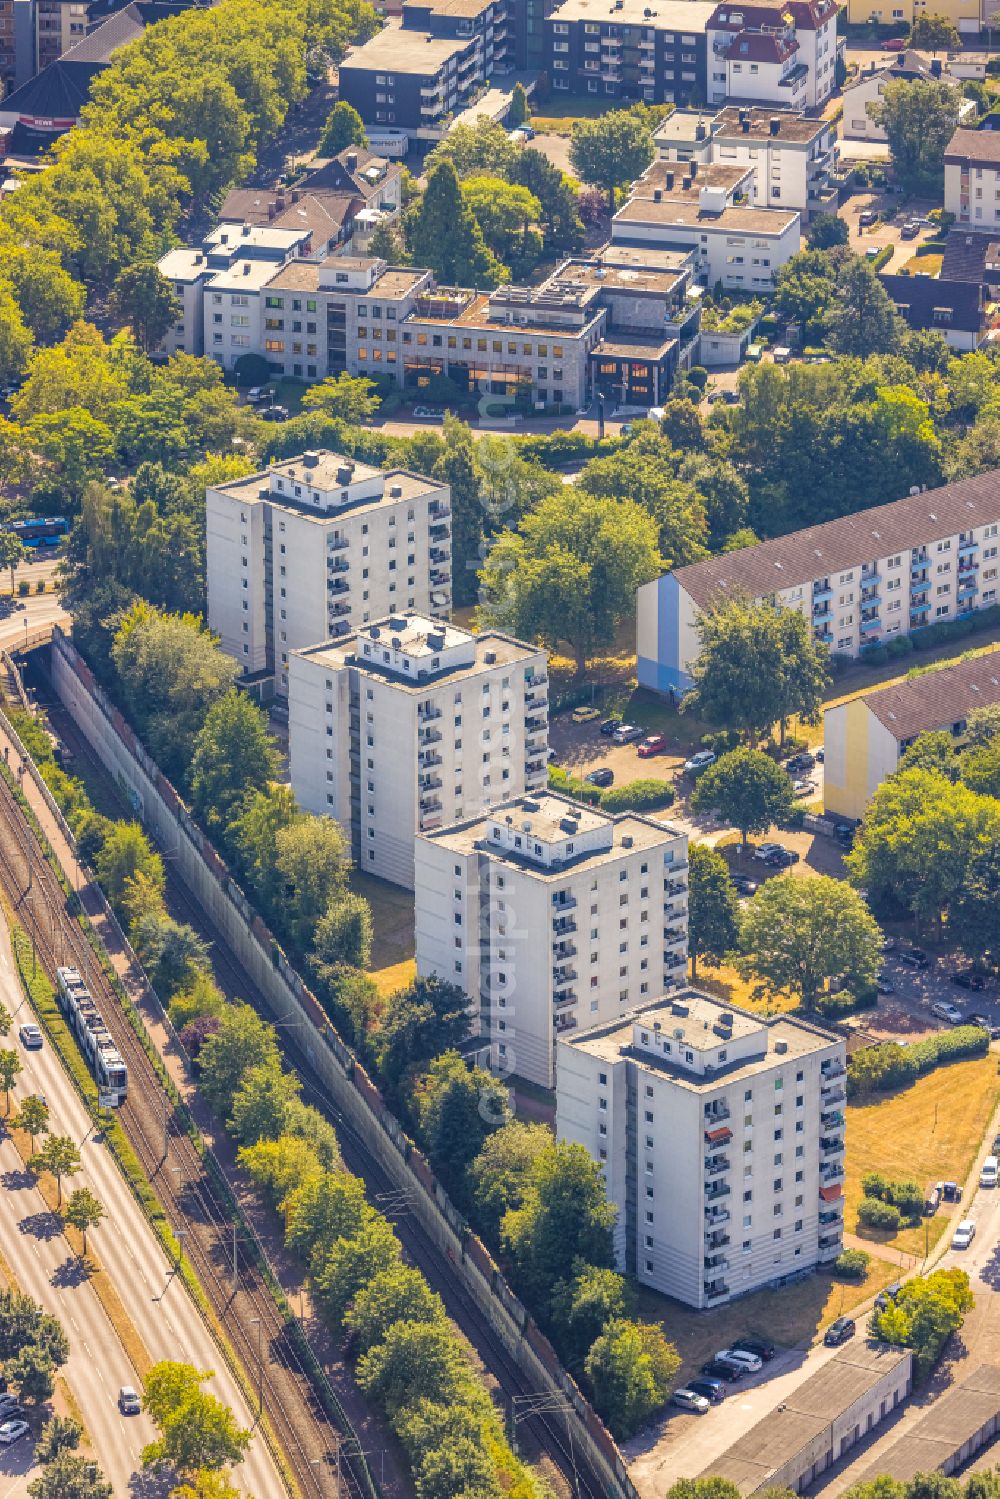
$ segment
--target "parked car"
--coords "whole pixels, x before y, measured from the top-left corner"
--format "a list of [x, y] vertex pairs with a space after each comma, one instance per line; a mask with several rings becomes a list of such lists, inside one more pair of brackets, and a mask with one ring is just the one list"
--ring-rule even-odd
[[785, 762], [785, 768], [790, 774], [813, 769], [816, 763], [815, 757], [809, 751], [803, 751], [795, 754]]
[[750, 1336], [738, 1338], [732, 1345], [733, 1350], [739, 1352], [747, 1352], [768, 1363], [775, 1355], [776, 1349], [774, 1345], [765, 1340]]
[[978, 1026], [986, 1030], [992, 1040], [1000, 1039], [1000, 1025], [990, 1020], [988, 1016], [979, 1012], [973, 1012], [966, 1017], [966, 1023]]
[[246, 398], [249, 403], [255, 404], [263, 401], [269, 399], [270, 391], [267, 386], [255, 386], [248, 389]]
[[289, 419], [290, 414], [289, 409], [279, 403], [268, 407], [260, 413], [261, 419], [270, 422], [283, 422]]
[[740, 394], [738, 390], [726, 388], [722, 393], [723, 400], [726, 404], [735, 405], [740, 403]]
[[960, 1189], [958, 1183], [951, 1181], [941, 1183], [943, 1199], [948, 1202], [956, 1202], [960, 1200]]
[[834, 830], [834, 837], [842, 846], [848, 849], [852, 847], [855, 835], [855, 831], [854, 827], [848, 824], [838, 824]]
[[751, 1373], [759, 1372], [763, 1365], [763, 1361], [758, 1355], [735, 1347], [723, 1349], [716, 1353], [715, 1357], [718, 1362], [733, 1364], [744, 1368]]
[[696, 753], [685, 762], [683, 768], [686, 773], [696, 776], [713, 764], [717, 758], [715, 752], [709, 750], [705, 750]]
[[903, 226], [901, 230], [901, 240], [912, 240], [920, 233], [920, 222], [913, 220], [909, 220]]
[[21, 1413], [19, 1403], [15, 1396], [12, 1394], [5, 1393], [0, 1399], [0, 1420], [7, 1420], [13, 1418]]
[[875, 211], [870, 209], [861, 211], [858, 221], [860, 228], [870, 227], [874, 225], [878, 216]]
[[755, 894], [759, 887], [757, 882], [745, 875], [738, 873], [730, 873], [730, 880], [739, 897], [749, 897]]
[[683, 1387], [674, 1391], [671, 1396], [670, 1404], [700, 1415], [708, 1414], [711, 1403], [709, 1399], [687, 1387]]
[[930, 1217], [934, 1216], [940, 1206], [942, 1197], [942, 1189], [940, 1184], [933, 1184], [928, 1188], [922, 1210], [924, 1215]]
[[884, 1288], [877, 1296], [874, 1303], [876, 1311], [882, 1311], [886, 1310], [890, 1301], [894, 1303], [902, 1287], [903, 1282], [895, 1282]]
[[988, 976], [973, 968], [968, 968], [954, 972], [950, 976], [951, 982], [955, 985], [971, 991], [980, 992], [986, 989], [989, 984]]
[[894, 952], [898, 946], [896, 939], [889, 937], [884, 937], [882, 943], [881, 948], [882, 952], [886, 954]]
[[444, 413], [443, 409], [422, 405], [416, 405], [413, 409], [413, 414], [416, 418], [438, 422], [443, 422], [444, 418]]
[[0, 1426], [0, 1445], [7, 1446], [12, 1445], [28, 1434], [30, 1430], [29, 1424], [23, 1419], [5, 1420]]
[[900, 52], [906, 49], [906, 39], [901, 37], [887, 39], [881, 43], [881, 50], [887, 52]]
[[931, 1007], [931, 1013], [936, 1017], [954, 1025], [961, 1024], [964, 1018], [961, 1011], [955, 1006], [946, 1001], [937, 1001]]
[[816, 789], [815, 782], [808, 779], [795, 779], [792, 784], [793, 794], [796, 797], [801, 797], [809, 795]]
[[838, 1347], [848, 1341], [856, 1334], [856, 1324], [853, 1318], [846, 1317], [840, 1317], [833, 1322], [824, 1335], [824, 1345], [831, 1347]]
[[141, 1403], [138, 1393], [133, 1387], [127, 1385], [120, 1387], [118, 1401], [119, 1409], [123, 1415], [138, 1415], [141, 1410]]
[[701, 1371], [703, 1375], [729, 1383], [734, 1383], [743, 1378], [748, 1371], [744, 1366], [726, 1363], [713, 1359], [703, 1365]]
[[621, 716], [612, 716], [601, 722], [599, 731], [602, 736], [609, 737], [613, 735], [622, 722]]
[[573, 709], [570, 716], [573, 723], [580, 724], [586, 723], [600, 718], [600, 711], [596, 706], [580, 706]]
[[1000, 1134], [997, 1134], [994, 1139], [991, 1149], [991, 1153], [1000, 1157]]
[[753, 858], [765, 863], [772, 853], [782, 850], [783, 845], [773, 842], [763, 842], [754, 851]]
[[864, 258], [870, 261], [878, 259], [882, 252], [882, 248], [878, 246], [872, 245], [866, 248], [864, 252]]
[[984, 1188], [993, 1188], [997, 1186], [1000, 1173], [1000, 1162], [996, 1156], [990, 1155], [984, 1160], [980, 1173], [980, 1186]]
[[915, 947], [900, 950], [897, 960], [907, 966], [922, 970], [926, 969], [930, 963], [925, 951]]
[[726, 1392], [723, 1380], [705, 1375], [701, 1375], [687, 1381], [687, 1388], [704, 1397], [713, 1403], [721, 1403], [725, 1398]]
[[965, 1250], [970, 1246], [976, 1232], [975, 1222], [971, 1219], [965, 1219], [960, 1222], [953, 1235], [951, 1245], [954, 1250]]
[[770, 868], [785, 868], [790, 867], [800, 862], [800, 855], [796, 852], [779, 845], [776, 849], [771, 851], [764, 859], [765, 865]]
[[598, 767], [585, 775], [584, 779], [586, 783], [600, 787], [609, 787], [614, 784], [614, 772], [608, 767]]
[[26, 1050], [38, 1050], [43, 1048], [43, 1037], [40, 1027], [34, 1023], [25, 1023], [19, 1027], [19, 1037]]
[[644, 732], [642, 728], [638, 726], [621, 723], [612, 735], [613, 742], [620, 745], [626, 745], [642, 738]]
[[876, 981], [876, 991], [879, 996], [886, 996], [894, 994], [896, 991], [893, 983], [886, 974], [880, 973]]
[[659, 754], [667, 749], [667, 740], [665, 735], [659, 734], [645, 738], [639, 746], [637, 752], [639, 758], [648, 758]]

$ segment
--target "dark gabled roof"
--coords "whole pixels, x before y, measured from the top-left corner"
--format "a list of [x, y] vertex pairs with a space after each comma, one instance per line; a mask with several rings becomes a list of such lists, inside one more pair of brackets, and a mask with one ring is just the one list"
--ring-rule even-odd
[[974, 709], [1000, 704], [1000, 654], [992, 652], [955, 665], [922, 672], [918, 676], [863, 695], [863, 701], [871, 713], [900, 741], [911, 739], [921, 732], [946, 728], [967, 718]]
[[2, 112], [33, 118], [75, 121], [88, 100], [91, 81], [96, 74], [103, 70], [104, 63], [69, 62], [59, 58], [9, 95], [2, 103]]
[[960, 164], [966, 160], [981, 165], [1000, 166], [1000, 133], [989, 129], [971, 129], [960, 126], [954, 133], [945, 151], [945, 163]]
[[1000, 263], [1000, 243], [996, 233], [975, 232], [955, 225], [945, 241], [941, 270], [942, 279], [983, 283], [987, 284], [1000, 279], [996, 274], [988, 271], [988, 267]]
[[162, 3], [158, 0], [133, 0], [130, 4], [108, 16], [87, 35], [61, 56], [59, 61], [106, 64], [117, 50], [140, 37], [148, 26], [181, 14], [189, 7], [180, 3]]
[[[982, 306], [983, 302], [982, 285], [976, 282], [959, 280], [952, 281], [928, 276], [896, 275], [890, 273], [880, 275], [881, 282], [911, 329], [937, 329], [943, 332], [949, 330], [980, 333], [983, 323]], [[944, 321], [938, 314], [946, 310], [951, 312], [950, 320]]]
[[[348, 147], [309, 174], [300, 185], [301, 191], [314, 192], [321, 190], [345, 193], [356, 193], [367, 200], [378, 192], [385, 182], [401, 173], [401, 165], [379, 156], [363, 147]], [[380, 175], [378, 181], [372, 182], [363, 175], [368, 167], [378, 168]], [[348, 158], [353, 155], [358, 159], [353, 169], [348, 166]]]
[[698, 608], [705, 608], [729, 596], [765, 597], [847, 568], [940, 540], [1000, 519], [1000, 469], [998, 469], [750, 546], [675, 569], [673, 575]]

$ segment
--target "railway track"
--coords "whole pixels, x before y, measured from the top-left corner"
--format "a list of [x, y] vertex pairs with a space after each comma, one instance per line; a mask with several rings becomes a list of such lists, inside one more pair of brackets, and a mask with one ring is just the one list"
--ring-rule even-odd
[[[480, 1307], [461, 1285], [440, 1249], [423, 1228], [417, 1214], [407, 1209], [398, 1189], [364, 1139], [332, 1102], [316, 1078], [305, 1054], [293, 1043], [294, 1029], [279, 1028], [279, 1042], [303, 1085], [303, 1093], [336, 1127], [346, 1168], [363, 1179], [373, 1205], [391, 1216], [410, 1262], [421, 1270], [464, 1332], [502, 1391], [520, 1443], [527, 1437], [535, 1452], [546, 1454], [562, 1475], [568, 1492], [578, 1499], [604, 1499], [606, 1488], [573, 1442], [572, 1431], [576, 1417], [558, 1399], [532, 1389]], [[230, 998], [241, 997], [265, 1015], [271, 1015], [268, 1003], [233, 953], [224, 934], [212, 922], [177, 874], [175, 861], [167, 861], [167, 900], [173, 916], [190, 924], [208, 942], [217, 981]], [[86, 760], [94, 773], [100, 775], [117, 802], [120, 795], [91, 746], [57, 699], [46, 704], [54, 727], [73, 755]], [[123, 814], [132, 812], [122, 804]]]
[[258, 1413], [265, 1415], [305, 1499], [325, 1499], [336, 1481], [336, 1494], [362, 1499], [371, 1494], [364, 1464], [354, 1441], [337, 1431], [322, 1406], [318, 1391], [263, 1278], [264, 1253], [259, 1243], [248, 1244], [245, 1226], [238, 1234], [244, 1249], [233, 1274], [233, 1212], [219, 1191], [210, 1168], [183, 1127], [143, 1045], [125, 1014], [112, 982], [67, 905], [59, 880], [45, 859], [6, 779], [0, 777], [0, 880], [31, 939], [40, 964], [54, 983], [56, 966], [69, 963], [81, 972], [128, 1067], [129, 1095], [119, 1112], [123, 1127], [208, 1298], [256, 1394]]

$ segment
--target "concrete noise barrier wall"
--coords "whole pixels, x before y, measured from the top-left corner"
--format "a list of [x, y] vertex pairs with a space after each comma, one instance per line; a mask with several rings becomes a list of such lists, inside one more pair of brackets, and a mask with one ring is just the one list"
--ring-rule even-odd
[[451, 1270], [487, 1317], [494, 1332], [535, 1392], [557, 1396], [566, 1413], [571, 1444], [599, 1477], [609, 1499], [640, 1499], [615, 1441], [506, 1282], [485, 1246], [471, 1231], [436, 1180], [427, 1161], [387, 1107], [379, 1091], [337, 1032], [186, 807], [64, 634], [56, 628], [52, 642], [52, 681], [58, 696], [191, 893], [204, 908], [267, 1003], [272, 1018], [307, 1060], [310, 1069], [328, 1091], [329, 1101], [364, 1140], [439, 1250], [447, 1256]]

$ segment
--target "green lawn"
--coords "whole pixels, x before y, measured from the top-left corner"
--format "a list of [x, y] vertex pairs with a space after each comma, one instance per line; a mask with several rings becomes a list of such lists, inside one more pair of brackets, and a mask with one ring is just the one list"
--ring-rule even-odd
[[[558, 98], [554, 97], [539, 106], [539, 111], [531, 110], [531, 124], [538, 133], [571, 135], [574, 119], [595, 118], [614, 110], [623, 108], [622, 101], [590, 95], [578, 96], [560, 94]], [[658, 116], [657, 123], [670, 112], [671, 106], [650, 106], [651, 111]]]

